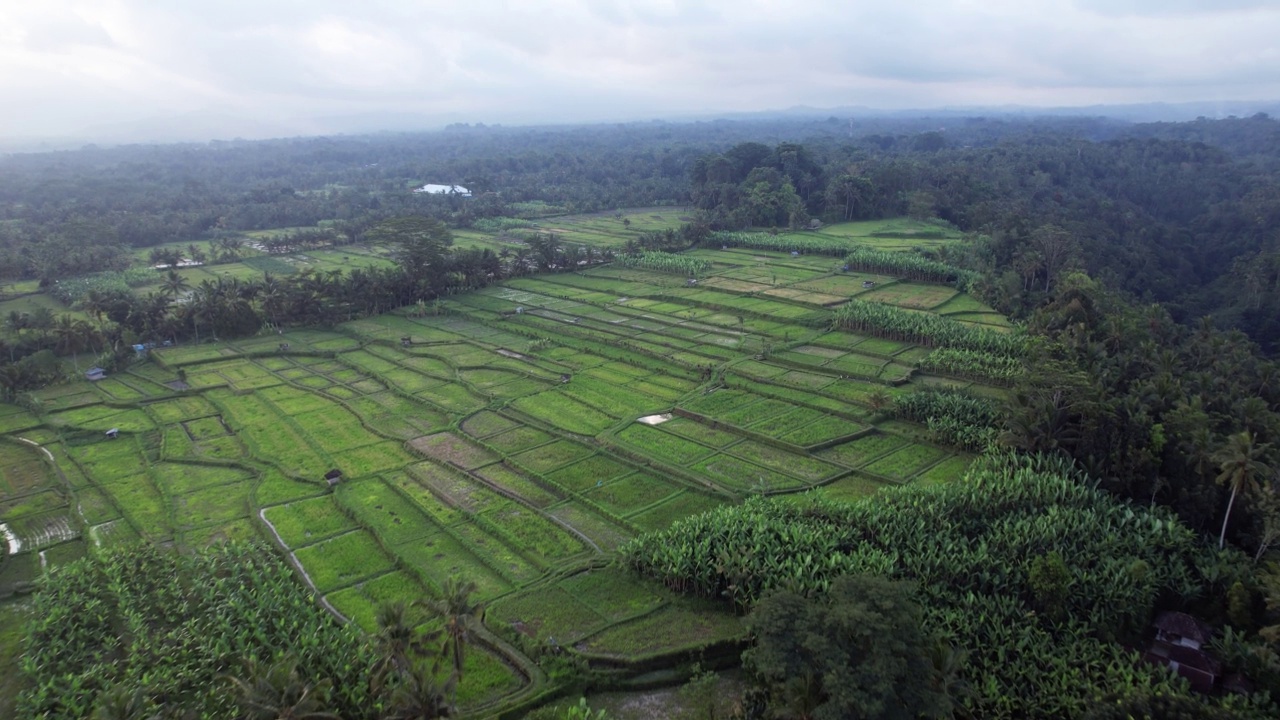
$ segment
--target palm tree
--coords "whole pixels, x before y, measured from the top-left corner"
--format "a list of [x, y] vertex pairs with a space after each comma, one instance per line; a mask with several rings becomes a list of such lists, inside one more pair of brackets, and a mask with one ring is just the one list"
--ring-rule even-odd
[[465, 658], [465, 648], [472, 635], [470, 624], [471, 619], [483, 620], [484, 604], [471, 601], [471, 595], [476, 589], [476, 583], [463, 580], [457, 576], [450, 576], [446, 581], [440, 594], [424, 602], [425, 607], [435, 616], [443, 620], [445, 640], [441, 655], [449, 657], [452, 661], [456, 681], [461, 682]]
[[1218, 484], [1231, 486], [1231, 494], [1224, 518], [1219, 541], [1220, 549], [1225, 545], [1225, 534], [1234, 502], [1241, 489], [1256, 489], [1257, 477], [1271, 474], [1271, 468], [1261, 460], [1270, 447], [1269, 443], [1255, 445], [1255, 435], [1246, 431], [1229, 436], [1226, 445], [1213, 455], [1213, 461], [1217, 463], [1220, 471], [1215, 480]]
[[49, 330], [53, 327], [55, 320], [54, 312], [49, 307], [43, 306], [39, 306], [28, 316], [26, 327], [36, 330], [38, 334], [37, 341], [39, 345], [43, 346], [47, 343]]
[[417, 663], [405, 673], [391, 695], [387, 712], [382, 716], [384, 720], [435, 720], [439, 718], [452, 717], [454, 708], [447, 698], [454, 690], [455, 679], [451, 678], [442, 685], [437, 678], [434, 669], [429, 669], [424, 663]]
[[21, 331], [26, 328], [30, 327], [30, 318], [26, 313], [22, 313], [16, 310], [11, 310], [6, 316], [4, 321], [6, 330], [12, 333], [17, 337], [21, 337]]
[[892, 398], [888, 392], [882, 388], [878, 388], [868, 395], [867, 401], [872, 410], [876, 412], [880, 412], [889, 406], [892, 402]]
[[170, 296], [175, 298], [189, 290], [192, 287], [186, 278], [174, 270], [170, 269], [162, 282], [162, 291]]
[[415, 658], [425, 655], [425, 641], [435, 638], [429, 635], [425, 636], [416, 630], [404, 602], [380, 604], [376, 617], [378, 628], [374, 641], [378, 656], [371, 679], [371, 689], [377, 694], [387, 685], [388, 678], [393, 675], [405, 677], [413, 668]]
[[976, 694], [972, 687], [963, 677], [963, 671], [968, 655], [968, 651], [953, 646], [941, 638], [935, 638], [934, 644], [929, 651], [929, 659], [934, 671], [930, 681], [931, 687], [943, 700], [945, 706], [939, 709], [939, 717], [955, 718], [957, 711], [964, 712], [963, 701]]
[[58, 353], [63, 354], [69, 353], [73, 355], [73, 363], [78, 373], [78, 352], [84, 349], [87, 345], [88, 335], [92, 330], [84, 320], [73, 319], [70, 315], [60, 315], [53, 325], [53, 332], [55, 336], [55, 348]]
[[267, 316], [271, 325], [279, 327], [279, 314], [288, 296], [287, 288], [277, 277], [266, 271], [258, 289], [257, 297], [260, 302], [263, 311]]
[[305, 681], [298, 672], [296, 659], [284, 656], [267, 668], [252, 660], [246, 662], [246, 679], [224, 676], [233, 684], [244, 720], [339, 720], [339, 715], [322, 709], [329, 703], [330, 681], [326, 679], [316, 683]]
[[103, 328], [103, 316], [106, 311], [110, 297], [99, 290], [94, 289], [89, 291], [85, 297], [80, 301], [80, 309], [86, 313], [94, 317], [99, 325], [99, 328]]

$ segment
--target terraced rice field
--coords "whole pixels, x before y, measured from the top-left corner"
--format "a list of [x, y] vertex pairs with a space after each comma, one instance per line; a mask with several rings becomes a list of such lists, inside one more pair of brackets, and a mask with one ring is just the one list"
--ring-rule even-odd
[[[253, 536], [279, 544], [331, 607], [365, 629], [373, 629], [378, 602], [419, 598], [458, 573], [476, 582], [492, 630], [512, 641], [556, 644], [589, 659], [633, 660], [732, 640], [742, 632], [738, 622], [605, 567], [612, 549], [635, 535], [756, 493], [778, 494], [824, 488], [833, 497], [856, 498], [893, 484], [946, 482], [962, 474], [971, 458], [930, 442], [926, 428], [893, 421], [873, 410], [872, 396], [932, 383], [973, 384], [921, 376], [914, 367], [925, 351], [909, 344], [829, 330], [831, 310], [852, 295], [996, 326], [989, 309], [950, 288], [840, 272], [835, 259], [741, 250], [700, 250], [714, 271], [696, 285], [659, 273], [603, 267], [576, 273], [523, 278], [447, 300], [442, 315], [395, 314], [350, 322], [331, 332], [308, 331], [156, 350], [152, 359], [95, 384], [75, 383], [38, 392], [39, 412], [0, 406], [0, 524], [8, 556], [0, 566], [0, 596], [26, 586], [53, 564], [83, 555], [86, 549], [144, 540], [190, 546]], [[539, 222], [586, 242], [609, 245], [631, 236], [614, 216], [604, 215]], [[492, 684], [465, 692], [503, 695], [522, 683], [491, 654], [476, 653]], [[677, 210], [649, 211], [654, 229], [678, 224]]]

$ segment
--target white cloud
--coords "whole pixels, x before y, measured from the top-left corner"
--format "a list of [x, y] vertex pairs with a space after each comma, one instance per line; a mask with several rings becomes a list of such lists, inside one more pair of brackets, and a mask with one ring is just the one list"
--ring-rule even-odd
[[359, 4], [329, 0], [227, 0], [199, 4], [178, 0], [46, 0], [0, 5], [0, 91], [13, 111], [0, 116], [0, 136], [69, 133], [94, 124], [202, 111], [227, 113], [304, 128], [315, 117], [386, 113], [504, 122], [644, 118], [687, 113], [856, 104], [889, 107], [1019, 103], [1055, 105], [1128, 102], [1280, 98], [1280, 8], [1274, 0], [916, 0], [912, 3], [863, 0], [546, 0], [535, 3], [524, 0], [375, 0]]

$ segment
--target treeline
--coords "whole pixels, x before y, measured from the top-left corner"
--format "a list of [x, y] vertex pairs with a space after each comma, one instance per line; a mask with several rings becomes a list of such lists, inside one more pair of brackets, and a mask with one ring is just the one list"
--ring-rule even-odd
[[[1213, 313], [1222, 325], [1240, 327], [1270, 350], [1280, 337], [1280, 283], [1274, 282], [1280, 213], [1276, 151], [1279, 122], [1261, 117], [1134, 126], [1099, 119], [794, 119], [742, 122], [542, 128], [461, 127], [438, 133], [122, 148], [7, 156], [0, 160], [0, 277], [57, 279], [127, 265], [128, 249], [265, 229], [325, 225], [349, 240], [383, 219], [426, 214], [461, 228], [559, 212], [581, 212], [660, 204], [693, 204], [716, 229], [805, 226], [812, 217], [826, 221], [897, 216], [935, 217], [990, 239], [958, 264], [992, 272], [991, 295], [1003, 310], [1034, 307], [1062, 274], [1077, 266], [1125, 292], [1163, 302], [1180, 323]], [[462, 183], [474, 197], [412, 193], [411, 189], [426, 181]]]
[[1263, 357], [1240, 331], [1223, 332], [1208, 318], [1191, 328], [1178, 323], [1159, 304], [1140, 306], [1082, 274], [1069, 275], [1050, 301], [1029, 316], [1028, 333], [1041, 339], [1030, 346], [1024, 373], [1015, 381], [1005, 420], [1005, 443], [1028, 451], [1068, 453], [1105, 488], [1135, 501], [1168, 505], [1195, 530], [1216, 536], [1227, 521], [1227, 537], [1259, 557], [1280, 539], [1280, 508], [1275, 468], [1280, 467], [1280, 365]]
[[609, 260], [611, 255], [562, 243], [554, 236], [545, 236], [514, 252], [451, 248], [452, 235], [442, 223], [431, 218], [407, 217], [389, 220], [369, 230], [369, 239], [391, 245], [397, 266], [386, 268], [358, 268], [319, 272], [307, 269], [292, 275], [265, 274], [255, 281], [223, 276], [193, 285], [175, 270], [166, 271], [158, 289], [139, 296], [131, 287], [143, 279], [154, 281], [156, 270], [136, 270], [100, 275], [69, 283], [62, 295], [91, 319], [87, 321], [41, 308], [29, 313], [11, 312], [3, 319], [5, 334], [0, 340], [0, 396], [7, 400], [56, 379], [63, 373], [52, 354], [72, 357], [78, 367], [81, 353], [109, 369], [133, 357], [132, 344], [237, 337], [255, 334], [265, 327], [326, 326], [481, 287], [500, 279], [529, 273], [563, 271]]
[[1280, 223], [1280, 160], [1274, 156], [1279, 123], [1264, 116], [1247, 120], [1142, 126], [1100, 141], [1096, 135], [1038, 132], [965, 147], [948, 133], [921, 134], [921, 143], [878, 145], [869, 138], [840, 141], [830, 137], [811, 137], [802, 145], [784, 141], [773, 147], [750, 142], [700, 158], [691, 171], [691, 199], [716, 230], [738, 230], [751, 226], [804, 229], [813, 217], [827, 222], [902, 216], [939, 219], [986, 238], [971, 250], [939, 253], [938, 259], [989, 274], [988, 296], [1000, 309], [1016, 314], [1052, 293], [1054, 282], [1073, 269], [1083, 269], [1119, 290], [1164, 303], [1180, 323], [1215, 313], [1225, 325], [1240, 327], [1271, 351], [1280, 346], [1280, 283], [1276, 282], [1280, 244], [1274, 230]]

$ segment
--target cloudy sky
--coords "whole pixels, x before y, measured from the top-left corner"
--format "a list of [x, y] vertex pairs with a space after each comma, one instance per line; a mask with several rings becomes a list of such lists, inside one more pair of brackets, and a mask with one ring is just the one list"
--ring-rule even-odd
[[513, 123], [645, 119], [796, 106], [906, 108], [1010, 104], [1056, 106], [1122, 103], [1280, 99], [1280, 0], [453, 0], [0, 0], [0, 137], [82, 134], [173, 119], [234, 134], [327, 132], [384, 117], [390, 127], [416, 118]]

